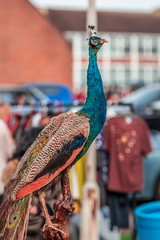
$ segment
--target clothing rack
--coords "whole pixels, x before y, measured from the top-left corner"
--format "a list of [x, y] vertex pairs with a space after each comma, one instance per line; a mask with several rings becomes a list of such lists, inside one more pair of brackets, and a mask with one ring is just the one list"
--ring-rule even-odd
[[75, 111], [77, 111], [77, 109], [82, 107], [82, 105], [78, 103], [76, 105], [75, 103], [71, 104], [65, 104], [58, 102], [56, 102], [52, 104], [42, 105], [34, 104], [36, 105], [30, 104], [28, 104], [26, 110], [26, 105], [17, 105], [17, 109], [14, 110], [14, 113], [12, 110], [11, 116], [8, 120], [7, 124], [11, 131], [17, 143], [25, 130], [30, 129], [28, 128], [32, 126], [32, 119], [37, 113], [41, 115], [41, 120], [42, 120], [48, 117], [50, 118], [51, 117], [56, 116], [61, 113], [63, 113], [70, 110]]
[[133, 104], [129, 103], [119, 102], [117, 103], [112, 103], [112, 105], [121, 106], [128, 106], [129, 107], [131, 112], [134, 113], [134, 108]]

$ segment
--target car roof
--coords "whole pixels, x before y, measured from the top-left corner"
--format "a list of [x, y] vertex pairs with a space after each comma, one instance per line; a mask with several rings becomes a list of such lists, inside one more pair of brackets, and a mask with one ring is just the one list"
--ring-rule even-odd
[[70, 89], [67, 85], [63, 84], [48, 82], [34, 82], [32, 83], [26, 83], [21, 86], [25, 87], [29, 87], [27, 88], [34, 87], [39, 87], [43, 86], [41, 87], [45, 86], [48, 87], [46, 86], [50, 86], [64, 88], [71, 90]]

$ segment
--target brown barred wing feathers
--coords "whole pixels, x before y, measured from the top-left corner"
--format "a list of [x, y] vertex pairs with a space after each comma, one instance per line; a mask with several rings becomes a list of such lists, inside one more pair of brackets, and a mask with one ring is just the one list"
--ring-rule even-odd
[[26, 167], [26, 164], [28, 167], [28, 164], [32, 162], [32, 160], [31, 156], [36, 155], [37, 155], [43, 146], [48, 142], [51, 137], [52, 136], [53, 136], [63, 123], [64, 121], [68, 121], [75, 116], [74, 115], [71, 111], [68, 112], [64, 113], [52, 118], [51, 119], [50, 121], [39, 134], [31, 146], [30, 146], [21, 159], [15, 172], [12, 179], [14, 180], [17, 176], [20, 171]]
[[54, 179], [74, 161], [76, 157], [82, 150], [88, 138], [89, 133], [90, 129], [89, 119], [84, 116], [79, 116], [75, 114], [73, 118], [68, 121], [68, 119], [65, 121], [63, 123], [53, 136], [52, 136], [48, 142], [42, 149], [36, 157], [28, 169], [20, 182], [16, 186], [12, 194], [12, 200], [20, 199], [30, 193], [42, 188], [48, 184]]

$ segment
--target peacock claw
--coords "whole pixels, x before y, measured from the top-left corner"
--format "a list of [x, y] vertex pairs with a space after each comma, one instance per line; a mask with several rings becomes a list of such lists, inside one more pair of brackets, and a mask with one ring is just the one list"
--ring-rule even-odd
[[58, 224], [54, 223], [53, 224], [48, 226], [47, 223], [45, 223], [41, 230], [41, 231], [43, 234], [47, 231], [48, 231], [53, 234], [54, 232], [54, 234], [57, 233], [62, 234], [60, 235], [64, 235], [66, 234], [57, 227], [59, 227]]
[[73, 212], [75, 208], [73, 206], [72, 202], [71, 202], [67, 200], [64, 200], [60, 201], [56, 201], [53, 206], [54, 212], [55, 210], [55, 215], [57, 215], [57, 212], [62, 211], [64, 211], [68, 213], [73, 213]]
[[71, 195], [70, 191], [68, 174], [68, 170], [66, 170], [63, 174], [61, 181], [62, 187], [62, 191], [64, 199], [60, 201], [61, 200], [56, 201], [53, 206], [54, 213], [55, 213], [53, 218], [50, 217], [47, 210], [44, 198], [44, 193], [39, 193], [39, 197], [41, 202], [41, 204], [43, 207], [43, 211], [45, 215], [45, 217], [46, 223], [42, 229], [44, 239], [49, 240], [53, 239], [56, 240], [68, 240], [70, 237], [68, 221], [69, 223], [69, 216], [74, 210], [74, 208], [71, 199]]
[[49, 240], [54, 240], [52, 239], [57, 240], [65, 240], [66, 238], [61, 235], [62, 234], [56, 231], [51, 228], [47, 228], [46, 228], [44, 233], [43, 231], [43, 235], [44, 239]]
[[71, 203], [66, 200], [62, 200], [64, 201], [59, 201], [55, 202], [54, 206], [55, 214], [54, 218], [52, 217], [50, 217], [50, 224], [48, 224], [46, 223], [43, 227], [41, 231], [42, 231], [44, 239], [51, 240], [49, 239], [60, 240], [66, 240], [70, 237], [68, 224], [69, 218], [70, 213], [72, 213], [74, 209], [74, 208]]

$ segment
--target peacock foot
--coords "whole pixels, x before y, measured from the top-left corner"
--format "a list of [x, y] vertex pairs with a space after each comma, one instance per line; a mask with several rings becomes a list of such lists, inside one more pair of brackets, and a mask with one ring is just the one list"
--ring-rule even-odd
[[52, 226], [48, 226], [46, 223], [41, 230], [43, 234], [44, 239], [49, 240], [68, 240], [70, 236], [68, 226], [67, 224], [65, 227], [64, 223], [60, 222], [55, 223], [57, 222], [53, 218], [52, 223], [53, 221]]
[[43, 206], [43, 211], [45, 214], [46, 222], [47, 224], [42, 228], [44, 238], [48, 240], [52, 239], [57, 240], [67, 240], [70, 238], [69, 227], [69, 216], [74, 210], [74, 209], [71, 198], [70, 188], [69, 184], [68, 171], [70, 169], [67, 169], [63, 174], [61, 180], [62, 187], [63, 199], [62, 201], [56, 201], [53, 206], [53, 209], [55, 213], [54, 218], [49, 218], [46, 208], [43, 202], [43, 196], [41, 193], [40, 198], [42, 203], [44, 207]]
[[57, 240], [63, 240], [68, 239], [65, 232], [61, 231], [60, 226], [57, 224], [52, 223], [54, 224], [47, 226], [49, 225], [45, 224], [44, 225], [41, 230], [41, 231], [43, 234], [44, 239], [48, 240], [52, 239]]
[[55, 211], [55, 219], [59, 219], [61, 214], [62, 215], [63, 215], [64, 218], [64, 215], [73, 213], [73, 212], [75, 208], [73, 206], [72, 202], [70, 200], [66, 199], [65, 200], [57, 201], [55, 202], [53, 206], [53, 210]]
[[[52, 217], [51, 220], [52, 220], [50, 224], [45, 223], [43, 227], [41, 229], [42, 234], [46, 229], [47, 228], [54, 229], [52, 230], [59, 231], [58, 226], [59, 225], [55, 224], [52, 223], [53, 219]], [[62, 232], [61, 232], [62, 234], [64, 233]]]
[[68, 240], [70, 236], [69, 229], [69, 216], [72, 211], [73, 213], [73, 209], [72, 204], [70, 204], [64, 201], [58, 201], [53, 205], [55, 206], [54, 211], [55, 209], [55, 213], [54, 217], [48, 216], [48, 214], [45, 216], [42, 214], [46, 221], [46, 222], [41, 230], [43, 234], [44, 239], [48, 240], [52, 239], [57, 240]]
[[69, 238], [64, 238], [59, 232], [55, 232], [53, 229], [47, 228], [43, 234], [44, 239], [49, 240], [54, 240], [52, 239], [57, 240], [65, 240]]

